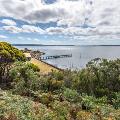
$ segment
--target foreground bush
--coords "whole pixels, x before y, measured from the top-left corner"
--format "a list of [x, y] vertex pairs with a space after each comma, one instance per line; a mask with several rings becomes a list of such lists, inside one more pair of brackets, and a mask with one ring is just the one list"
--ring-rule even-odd
[[56, 117], [54, 112], [49, 109], [45, 108], [47, 107], [39, 103], [36, 103], [26, 98], [20, 97], [22, 96], [15, 95], [9, 94], [11, 93], [4, 92], [0, 90], [0, 120], [57, 120], [57, 117]]
[[[120, 112], [119, 108], [118, 110], [115, 109], [111, 106], [106, 104], [100, 105], [94, 102], [95, 101], [99, 101], [97, 100], [91, 101], [94, 105], [92, 109], [88, 110], [83, 110], [82, 107], [81, 109], [79, 104], [77, 104], [71, 103], [67, 101], [66, 100], [61, 102], [58, 100], [51, 100], [51, 102], [49, 102], [49, 106], [44, 105], [47, 103], [40, 104], [42, 103], [38, 102], [34, 102], [29, 98], [22, 97], [18, 95], [12, 95], [11, 93], [0, 90], [0, 120], [76, 120], [74, 119], [79, 120], [119, 120], [120, 116]], [[43, 101], [47, 101], [46, 97], [47, 97], [45, 93], [43, 96], [42, 94], [42, 99]], [[84, 97], [84, 102], [86, 101], [85, 99], [89, 99], [89, 97]], [[53, 97], [54, 99], [54, 96]], [[90, 102], [89, 103], [90, 105]]]
[[39, 82], [39, 74], [37, 72], [40, 70], [37, 68], [38, 67], [30, 63], [25, 62], [21, 63], [23, 62], [17, 62], [13, 64], [14, 68], [13, 66], [9, 72], [10, 79], [12, 80], [12, 83], [11, 83], [13, 87], [15, 92], [21, 94], [27, 94], [27, 92], [31, 91], [29, 90], [33, 90], [34, 91], [39, 90], [40, 85]]

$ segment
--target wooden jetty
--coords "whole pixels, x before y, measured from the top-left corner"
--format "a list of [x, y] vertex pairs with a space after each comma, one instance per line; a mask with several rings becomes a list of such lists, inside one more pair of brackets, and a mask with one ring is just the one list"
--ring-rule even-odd
[[66, 55], [60, 55], [48, 56], [40, 57], [40, 61], [41, 60], [54, 59], [61, 58], [72, 57], [72, 54], [68, 54]]

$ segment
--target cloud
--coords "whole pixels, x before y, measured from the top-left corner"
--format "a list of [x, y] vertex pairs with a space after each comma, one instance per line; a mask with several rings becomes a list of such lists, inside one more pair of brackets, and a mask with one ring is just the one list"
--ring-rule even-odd
[[4, 35], [0, 35], [0, 39], [4, 39], [8, 38], [8, 37]]
[[[0, 12], [0, 16], [13, 17], [13, 18], [23, 20], [33, 24], [29, 25], [24, 25], [20, 27], [15, 26], [15, 25], [14, 21], [6, 20], [6, 19], [1, 22], [7, 26], [3, 26], [3, 28], [2, 29], [10, 32], [17, 33], [32, 33], [43, 34], [56, 35], [56, 34], [75, 37], [80, 39], [84, 38], [85, 39], [98, 39], [102, 37], [103, 38], [118, 39], [120, 35], [120, 1], [118, 0], [54, 0], [54, 2], [49, 2], [49, 0], [0, 0], [0, 8], [1, 8]], [[57, 26], [47, 28], [44, 30], [37, 24], [39, 26], [36, 26], [36, 23], [49, 23], [52, 21], [57, 23]]]
[[51, 27], [46, 29], [46, 33], [51, 34], [60, 34], [64, 35], [79, 36], [94, 36], [99, 35], [103, 36], [110, 35], [120, 35], [120, 26], [115, 27], [117, 26], [112, 27], [114, 26], [99, 26], [95, 28], [89, 28], [75, 27], [69, 27], [65, 28], [59, 27]]
[[25, 15], [26, 15], [39, 8], [40, 6], [40, 2], [37, 0], [0, 0], [0, 9], [1, 7], [0, 16], [15, 17], [13, 18], [23, 19]]
[[120, 26], [99, 26], [95, 28], [89, 28], [91, 27], [86, 28], [78, 27], [69, 27], [65, 28], [61, 27], [51, 27], [44, 29], [44, 30], [39, 27], [38, 27], [31, 25], [24, 25], [20, 27], [14, 26], [3, 26], [3, 28], [2, 29], [12, 33], [26, 33], [30, 34], [33, 33], [40, 34], [53, 35], [57, 35], [72, 36], [80, 36], [84, 37], [85, 35], [85, 37], [89, 36], [93, 37], [94, 36], [102, 36], [100, 37], [106, 36], [110, 36], [111, 39], [111, 36], [120, 36]]
[[8, 31], [12, 33], [18, 33], [22, 32], [22, 29], [15, 26], [3, 26], [2, 29]]
[[4, 19], [0, 21], [2, 23], [6, 25], [15, 26], [16, 24], [16, 22], [12, 20], [8, 19]]
[[23, 19], [28, 21], [29, 22], [30, 21], [34, 23], [40, 22], [38, 23], [42, 22], [43, 23], [47, 22], [45, 23], [52, 21], [53, 22], [54, 21], [58, 21], [56, 20], [62, 19], [62, 17], [67, 15], [66, 11], [64, 9], [60, 8], [54, 9], [49, 8], [47, 9], [46, 7], [45, 9], [33, 11], [29, 14], [25, 16], [24, 17]]
[[64, 34], [64, 28], [60, 27], [49, 27], [51, 28], [47, 28], [46, 31], [47, 34]]
[[22, 29], [22, 32], [31, 33], [35, 33], [44, 34], [44, 30], [39, 27], [31, 26], [33, 25], [23, 25], [21, 29]]
[[42, 23], [46, 22], [55, 21], [58, 23], [58, 26], [66, 25], [70, 27], [80, 26], [84, 24], [85, 23], [89, 24], [93, 26], [118, 26], [120, 22], [120, 4], [119, 0], [75, 0], [57, 0], [52, 4], [44, 4], [46, 3], [42, 1], [44, 0], [1, 0], [0, 3], [1, 12], [0, 10], [0, 16], [5, 16], [12, 17], [30, 22], [31, 23], [37, 23], [42, 22]]
[[72, 19], [76, 19], [78, 22], [83, 23], [85, 15], [86, 9], [89, 9], [85, 6], [87, 6], [86, 2], [85, 2], [82, 0], [74, 1], [58, 0], [53, 4], [48, 5], [43, 3], [42, 0], [8, 0], [1, 0], [0, 3], [1, 12], [0, 10], [0, 16], [4, 16], [13, 17], [18, 19], [25, 20], [29, 22], [42, 22], [57, 21], [61, 20], [68, 19], [71, 21], [76, 22]]
[[92, 12], [90, 16], [90, 20], [91, 24], [97, 26], [102, 26], [100, 25], [105, 26], [117, 26], [119, 25], [120, 27], [120, 13], [119, 15], [120, 11], [120, 6], [119, 8], [120, 4], [120, 1], [118, 0], [113, 0], [115, 1], [111, 0], [95, 0], [93, 3]]
[[22, 27], [12, 26], [3, 26], [2, 29], [10, 32], [11, 33], [35, 33], [44, 34], [44, 30], [43, 30], [39, 27], [31, 26], [33, 25], [23, 25]]

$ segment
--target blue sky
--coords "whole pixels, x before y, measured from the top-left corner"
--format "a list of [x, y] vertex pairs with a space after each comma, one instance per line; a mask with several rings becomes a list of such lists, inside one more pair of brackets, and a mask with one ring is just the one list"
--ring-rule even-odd
[[0, 41], [6, 41], [12, 43], [26, 43], [47, 44], [61, 44], [59, 45], [65, 44], [70, 45], [68, 44], [83, 45], [98, 45], [105, 44], [120, 45], [120, 8], [120, 4], [119, 0], [63, 0], [0, 0], [0, 9], [1, 7], [0, 16]]

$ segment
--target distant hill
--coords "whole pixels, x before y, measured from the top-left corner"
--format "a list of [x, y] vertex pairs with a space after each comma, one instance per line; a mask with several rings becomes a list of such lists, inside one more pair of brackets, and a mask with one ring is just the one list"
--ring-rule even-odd
[[11, 44], [14, 46], [42, 46], [42, 44]]
[[37, 44], [11, 44], [14, 46], [76, 46], [74, 45], [49, 45]]
[[38, 44], [11, 44], [14, 46], [120, 46], [120, 45], [50, 45]]

